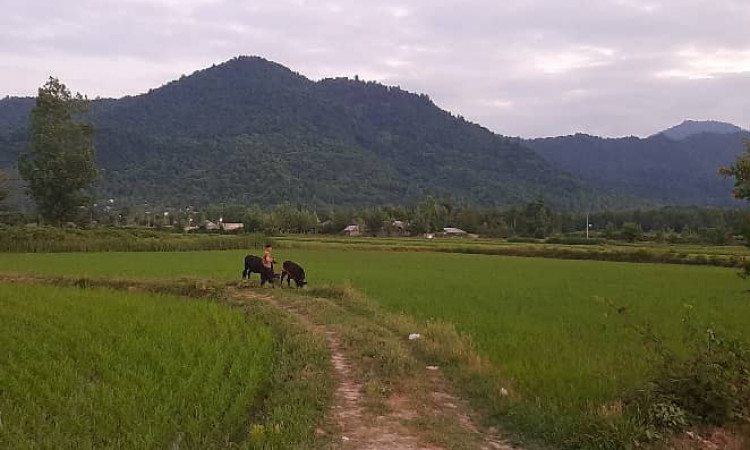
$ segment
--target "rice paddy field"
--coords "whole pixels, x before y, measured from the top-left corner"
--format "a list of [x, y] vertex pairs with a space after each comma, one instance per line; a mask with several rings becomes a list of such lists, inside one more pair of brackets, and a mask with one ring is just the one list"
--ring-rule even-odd
[[274, 341], [270, 329], [261, 322], [245, 316], [242, 311], [206, 301], [180, 299], [172, 296], [46, 286], [0, 284], [0, 415], [0, 448], [227, 448], [233, 445], [238, 448], [247, 443], [251, 417], [264, 393], [273, 360]]
[[[685, 310], [689, 309], [697, 324], [750, 338], [746, 324], [750, 309], [746, 283], [733, 269], [705, 266], [642, 264], [424, 252], [373, 251], [317, 246], [309, 248], [276, 249], [277, 260], [292, 259], [305, 267], [310, 285], [349, 284], [392, 312], [407, 314], [423, 321], [436, 320], [450, 322], [476, 345], [478, 351], [503, 373], [513, 391], [522, 397], [525, 410], [519, 420], [521, 428], [537, 435], [563, 436], [586, 416], [594, 414], [643, 385], [652, 373], [655, 355], [644, 343], [642, 336], [624, 323], [648, 323], [676, 353], [683, 350]], [[0, 254], [0, 272], [128, 278], [134, 277], [165, 278], [193, 277], [225, 280], [240, 279], [244, 251], [220, 251], [145, 253], [96, 253]]]

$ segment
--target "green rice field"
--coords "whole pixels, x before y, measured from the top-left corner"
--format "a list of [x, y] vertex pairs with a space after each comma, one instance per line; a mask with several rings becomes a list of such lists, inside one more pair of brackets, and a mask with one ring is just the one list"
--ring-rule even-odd
[[263, 395], [273, 361], [274, 340], [269, 327], [238, 310], [203, 300], [186, 300], [163, 295], [29, 285], [0, 284], [0, 415], [0, 448], [225, 448], [247, 444], [251, 417]]
[[[277, 260], [293, 259], [305, 267], [310, 285], [348, 283], [393, 312], [402, 312], [423, 320], [449, 321], [474, 342], [478, 350], [500, 370], [511, 386], [533, 411], [539, 422], [527, 426], [536, 432], [542, 429], [564, 429], [583, 415], [592, 414], [647, 382], [653, 368], [654, 354], [644, 344], [641, 336], [623, 323], [623, 316], [632, 323], [649, 323], [677, 353], [682, 350], [683, 316], [688, 304], [699, 324], [750, 337], [746, 325], [750, 310], [746, 284], [734, 269], [700, 266], [642, 264], [439, 253], [375, 251], [318, 248], [276, 249]], [[0, 272], [32, 273], [100, 277], [195, 277], [225, 280], [240, 279], [244, 251], [206, 251], [170, 253], [100, 253], [0, 254]], [[615, 314], [609, 304], [626, 313]]]

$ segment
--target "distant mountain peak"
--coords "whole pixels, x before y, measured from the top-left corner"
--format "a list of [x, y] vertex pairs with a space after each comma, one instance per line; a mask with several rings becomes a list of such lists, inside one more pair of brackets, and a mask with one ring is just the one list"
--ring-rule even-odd
[[701, 121], [691, 120], [685, 120], [680, 124], [656, 134], [662, 135], [674, 140], [682, 140], [694, 135], [705, 133], [716, 134], [733, 134], [743, 132], [743, 129], [735, 125], [725, 122], [710, 120]]
[[290, 69], [283, 65], [259, 56], [240, 55], [214, 66], [215, 67], [239, 67], [255, 69], [263, 68], [269, 70], [277, 70], [286, 73], [295, 73]]

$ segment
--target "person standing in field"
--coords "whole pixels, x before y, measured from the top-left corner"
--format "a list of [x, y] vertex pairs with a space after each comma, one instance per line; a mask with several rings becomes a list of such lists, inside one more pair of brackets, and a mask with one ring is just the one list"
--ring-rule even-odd
[[[272, 255], [272, 251], [273, 249], [271, 244], [266, 244], [264, 248], [264, 254], [262, 260], [264, 267], [270, 271], [270, 275], [274, 274], [273, 264], [276, 262]], [[271, 279], [273, 279], [273, 277], [271, 275]]]

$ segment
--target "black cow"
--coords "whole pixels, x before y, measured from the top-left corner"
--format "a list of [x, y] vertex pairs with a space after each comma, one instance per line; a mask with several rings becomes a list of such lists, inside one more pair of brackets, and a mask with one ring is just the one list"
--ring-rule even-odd
[[274, 280], [278, 279], [279, 275], [273, 272], [272, 268], [268, 268], [264, 266], [260, 257], [253, 255], [247, 255], [244, 260], [245, 266], [241, 277], [249, 279], [251, 273], [256, 273], [260, 274], [261, 282], [261, 286], [264, 286], [266, 282], [270, 282], [273, 285]]
[[283, 269], [281, 275], [281, 284], [283, 288], [284, 277], [287, 276], [287, 282], [289, 288], [290, 286], [290, 280], [294, 280], [297, 288], [303, 287], [307, 284], [305, 271], [302, 267], [295, 263], [287, 260], [283, 262]]

